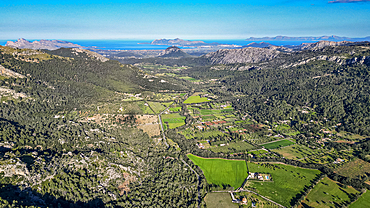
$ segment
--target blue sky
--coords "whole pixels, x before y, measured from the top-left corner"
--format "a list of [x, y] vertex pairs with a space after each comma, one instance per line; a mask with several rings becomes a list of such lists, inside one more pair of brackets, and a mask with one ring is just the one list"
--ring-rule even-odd
[[243, 39], [251, 37], [257, 37], [283, 35], [290, 36], [311, 36], [334, 35], [352, 37], [361, 37], [370, 36], [370, 0], [277, 0], [273, 1], [261, 0], [223, 0], [171, 1], [167, 0], [157, 1], [136, 0], [138, 1], [112, 0], [105, 1], [91, 0], [74, 1], [70, 0], [0, 0], [0, 7], [1, 14], [0, 21], [0, 40], [21, 38], [32, 39], [143, 39], [167, 38], [200, 39]]

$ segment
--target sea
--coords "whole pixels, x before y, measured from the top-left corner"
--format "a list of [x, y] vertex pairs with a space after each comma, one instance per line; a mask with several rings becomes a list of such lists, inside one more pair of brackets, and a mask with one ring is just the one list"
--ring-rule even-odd
[[[167, 48], [172, 45], [161, 45], [139, 44], [140, 43], [149, 43], [154, 40], [64, 40], [89, 48], [94, 48], [104, 50], [163, 50]], [[318, 41], [254, 41], [236, 40], [232, 40], [228, 39], [226, 40], [201, 40], [207, 43], [215, 43], [231, 45], [239, 46], [241, 47], [253, 42], [259, 43], [260, 42], [267, 42], [274, 45], [279, 46], [288, 46], [299, 45], [303, 43], [312, 43]], [[5, 45], [8, 40], [0, 40], [0, 45]], [[187, 47], [179, 47], [182, 48], [189, 48]], [[15, 39], [10, 41], [16, 41]], [[27, 40], [32, 42], [33, 40]]]

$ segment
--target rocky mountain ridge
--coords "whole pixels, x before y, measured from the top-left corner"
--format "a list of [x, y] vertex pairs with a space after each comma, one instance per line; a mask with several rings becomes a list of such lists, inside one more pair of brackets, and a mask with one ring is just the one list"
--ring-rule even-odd
[[82, 49], [83, 47], [77, 44], [72, 43], [67, 41], [55, 40], [43, 40], [30, 42], [23, 38], [21, 38], [16, 41], [7, 41], [6, 45], [4, 46], [8, 46], [13, 48], [17, 48], [24, 49], [24, 48], [31, 49], [40, 49], [55, 50], [63, 47], [66, 48], [80, 48]]
[[322, 41], [320, 40], [333, 41], [370, 41], [370, 36], [369, 36], [362, 38], [357, 38], [341, 37], [333, 35], [329, 36], [311, 37], [291, 37], [285, 36], [265, 37], [258, 38], [254, 37], [251, 37], [245, 40], [248, 41], [269, 41], [267, 40], [274, 41]]
[[263, 48], [259, 48], [247, 47], [249, 48], [237, 49], [222, 49], [215, 52], [212, 52], [205, 55], [202, 57], [210, 59], [212, 64], [223, 64], [244, 63], [256, 63], [270, 60], [276, 57], [280, 52], [276, 50]]

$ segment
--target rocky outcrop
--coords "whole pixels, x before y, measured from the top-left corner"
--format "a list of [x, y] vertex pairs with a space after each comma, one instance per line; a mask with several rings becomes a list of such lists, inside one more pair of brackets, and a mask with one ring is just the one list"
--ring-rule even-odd
[[281, 68], [295, 67], [298, 66], [306, 64], [312, 61], [318, 61], [323, 60], [333, 62], [335, 62], [341, 65], [363, 64], [365, 64], [370, 65], [370, 56], [364, 56], [356, 57], [348, 59], [346, 57], [340, 56], [332, 56], [322, 55], [320, 56], [314, 57], [302, 60], [297, 61], [297, 62], [286, 65], [282, 65]]
[[21, 78], [25, 78], [25, 76], [21, 74], [15, 72], [11, 70], [4, 68], [1, 64], [0, 67], [0, 76], [8, 77]]
[[189, 57], [190, 55], [184, 52], [179, 48], [175, 46], [173, 46], [168, 48], [158, 57], [169, 57], [176, 58]]
[[88, 50], [76, 48], [73, 48], [71, 49], [73, 54], [78, 55], [80, 53], [85, 53], [90, 57], [94, 58], [100, 61], [105, 62], [109, 60], [109, 59], [99, 54]]
[[337, 42], [333, 41], [318, 41], [320, 42], [312, 43], [302, 43], [301, 45], [294, 47], [295, 49], [304, 50], [315, 50], [323, 48], [329, 46], [338, 46], [347, 45], [352, 43], [354, 42], [344, 41]]
[[212, 52], [205, 55], [204, 58], [208, 58], [211, 62], [213, 64], [223, 64], [244, 63], [256, 63], [270, 60], [276, 57], [280, 52], [276, 50], [261, 48], [257, 48], [247, 47], [249, 48], [237, 49], [222, 49], [215, 52]]
[[55, 50], [63, 47], [66, 48], [83, 48], [82, 46], [70, 42], [58, 40], [45, 40], [35, 41], [31, 42], [26, 40], [22, 38], [21, 38], [16, 41], [8, 41], [5, 46], [8, 46], [13, 48], [17, 48], [24, 49], [22, 48], [35, 49], [42, 49]]

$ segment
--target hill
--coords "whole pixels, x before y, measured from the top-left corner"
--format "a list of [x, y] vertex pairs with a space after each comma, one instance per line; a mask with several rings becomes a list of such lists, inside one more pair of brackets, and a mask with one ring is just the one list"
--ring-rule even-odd
[[179, 58], [190, 57], [190, 55], [184, 52], [179, 48], [175, 46], [171, 46], [173, 47], [169, 47], [158, 57], [167, 58]]
[[203, 57], [208, 59], [210, 60], [212, 64], [223, 64], [244, 63], [256, 63], [270, 60], [276, 57], [280, 52], [276, 50], [270, 49], [261, 48], [257, 48], [247, 47], [249, 48], [237, 49], [224, 49], [209, 53], [203, 56]]
[[31, 49], [41, 49], [56, 50], [56, 49], [64, 47], [65, 48], [83, 48], [80, 45], [65, 41], [57, 40], [45, 40], [35, 41], [31, 42], [26, 40], [22, 38], [21, 38], [16, 41], [7, 41], [6, 46], [14, 48], [18, 48], [22, 49], [26, 48]]

